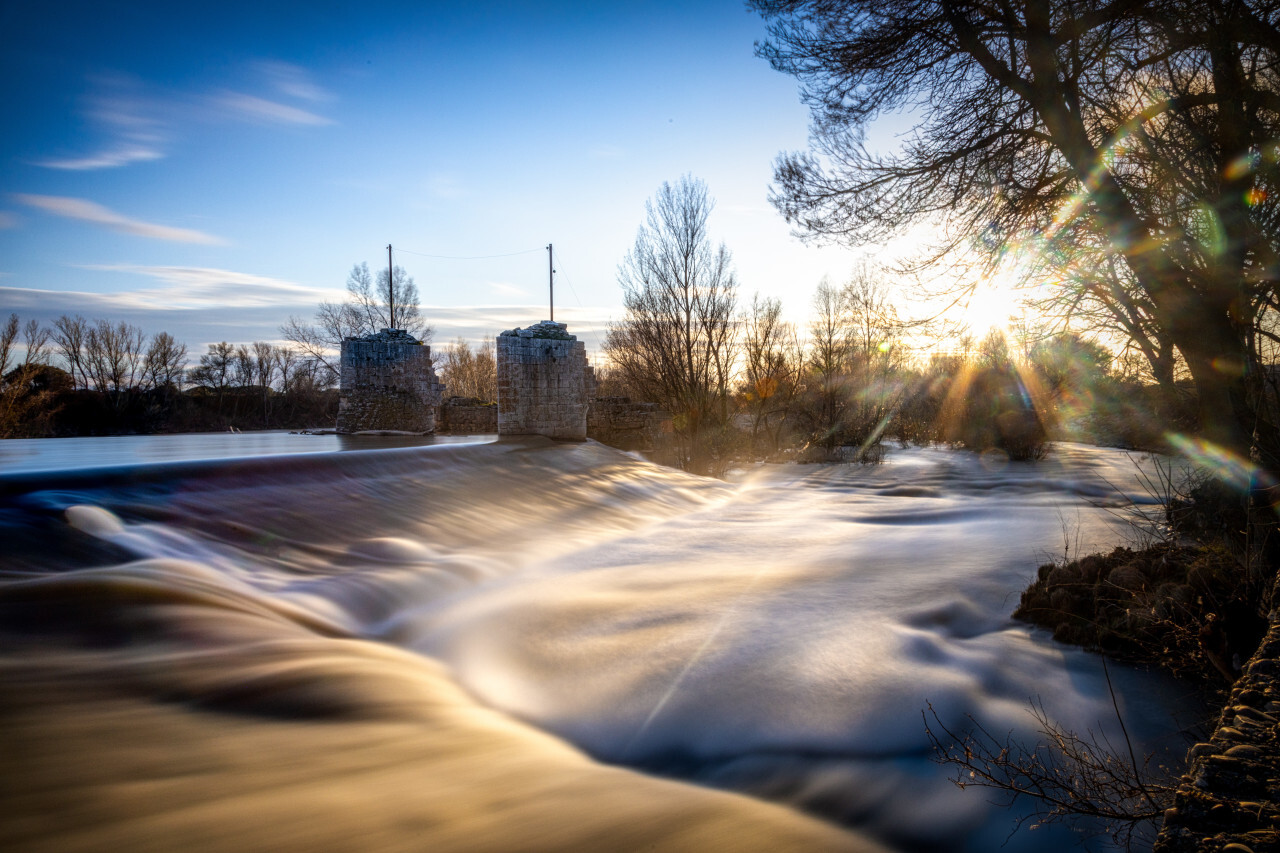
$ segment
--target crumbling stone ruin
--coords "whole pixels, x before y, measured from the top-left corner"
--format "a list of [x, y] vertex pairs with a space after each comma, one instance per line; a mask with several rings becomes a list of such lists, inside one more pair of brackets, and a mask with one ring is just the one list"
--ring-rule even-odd
[[377, 334], [345, 339], [341, 344], [340, 393], [337, 432], [386, 431], [429, 433], [435, 429], [435, 412], [444, 391], [432, 367], [430, 348], [403, 330], [384, 329]]
[[446, 399], [439, 407], [436, 420], [436, 433], [484, 434], [497, 432], [497, 404], [476, 398], [452, 396]]
[[497, 338], [498, 434], [504, 435], [539, 434], [562, 440], [585, 440], [587, 433], [587, 413], [594, 390], [594, 376], [586, 358], [585, 344], [566, 332], [566, 324], [544, 321], [527, 328], [504, 331]]
[[593, 398], [588, 414], [587, 427], [588, 437], [607, 445], [626, 450], [649, 452], [654, 451], [662, 434], [664, 420], [669, 422], [670, 416], [658, 409], [656, 403], [634, 402], [627, 396], [607, 396]]

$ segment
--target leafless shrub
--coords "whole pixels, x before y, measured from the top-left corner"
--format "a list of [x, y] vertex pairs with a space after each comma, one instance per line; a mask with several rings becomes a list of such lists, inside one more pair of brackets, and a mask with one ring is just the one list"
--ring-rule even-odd
[[1082, 735], [1066, 730], [1049, 718], [1041, 702], [1032, 702], [1027, 710], [1036, 722], [1039, 741], [1031, 744], [1010, 732], [1000, 735], [991, 731], [969, 715], [969, 726], [961, 732], [947, 726], [930, 703], [923, 715], [927, 735], [935, 753], [935, 762], [954, 768], [953, 783], [961, 788], [977, 787], [995, 790], [998, 804], [1008, 807], [1018, 800], [1031, 805], [1031, 812], [1015, 817], [1012, 831], [1063, 822], [1084, 834], [1108, 834], [1116, 844], [1127, 849], [1149, 849], [1165, 809], [1171, 806], [1175, 789], [1173, 775], [1150, 756], [1140, 763], [1120, 719], [1124, 742], [1120, 748], [1106, 735], [1091, 730]]
[[442, 379], [449, 395], [474, 398], [487, 402], [496, 400], [497, 382], [495, 350], [493, 340], [487, 340], [473, 350], [465, 338], [460, 338], [445, 347], [441, 364]]
[[13, 345], [17, 338], [20, 326], [20, 318], [16, 313], [12, 313], [0, 329], [0, 377], [8, 372]]
[[713, 205], [704, 182], [685, 175], [676, 186], [666, 182], [646, 205], [647, 217], [619, 270], [626, 309], [624, 320], [610, 326], [604, 348], [613, 366], [642, 399], [657, 403], [672, 414], [681, 465], [691, 470], [706, 470], [719, 455], [718, 440], [726, 434], [730, 383], [736, 358], [736, 326], [734, 319], [737, 284], [729, 251], [723, 244], [714, 247], [707, 232], [707, 221]]

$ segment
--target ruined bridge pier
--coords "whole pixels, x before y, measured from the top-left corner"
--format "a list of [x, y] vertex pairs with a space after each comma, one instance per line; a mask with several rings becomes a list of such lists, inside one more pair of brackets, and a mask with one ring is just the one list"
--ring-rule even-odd
[[544, 321], [526, 328], [504, 331], [497, 337], [498, 435], [538, 434], [556, 439], [581, 441], [587, 439], [587, 418], [595, 388], [594, 374], [587, 360], [584, 343], [567, 332], [566, 324]]
[[634, 402], [624, 397], [595, 398], [596, 380], [586, 355], [585, 344], [567, 331], [566, 324], [544, 321], [528, 327], [504, 331], [496, 338], [497, 406], [486, 401], [449, 398], [432, 365], [431, 348], [401, 330], [384, 329], [377, 334], [345, 339], [342, 345], [340, 403], [337, 424], [338, 433], [385, 432], [424, 434], [435, 432], [492, 433], [503, 435], [543, 435], [557, 440], [582, 441], [589, 437], [626, 450], [653, 450], [669, 417], [652, 403]]

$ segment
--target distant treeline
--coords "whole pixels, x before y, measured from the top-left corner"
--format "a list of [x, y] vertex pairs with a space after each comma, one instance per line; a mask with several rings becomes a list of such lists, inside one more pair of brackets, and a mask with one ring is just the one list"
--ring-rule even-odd
[[610, 363], [601, 373], [604, 392], [657, 403], [672, 415], [669, 461], [693, 471], [716, 474], [742, 458], [878, 459], [885, 439], [924, 443], [939, 441], [1022, 460], [1039, 456], [1050, 438], [1061, 437], [1133, 446], [1158, 447], [1167, 432], [1190, 430], [1196, 399], [1175, 369], [1158, 373], [1139, 348], [1125, 347], [1120, 360], [1102, 341], [1109, 339], [1105, 325], [1073, 333], [1000, 322], [978, 339], [941, 318], [912, 320], [900, 317], [887, 271], [861, 263], [842, 286], [822, 281], [814, 293], [806, 329], [784, 321], [780, 300], [758, 297], [742, 308], [728, 248], [711, 244], [705, 225], [712, 206], [705, 184], [687, 175], [675, 184], [665, 183], [647, 206], [647, 218], [620, 269], [626, 314], [611, 325], [603, 347]]
[[38, 437], [310, 427], [332, 425], [339, 401], [332, 372], [322, 361], [304, 356], [297, 350], [260, 341], [247, 344], [216, 343], [189, 368], [187, 347], [165, 331], [146, 337], [138, 327], [122, 322], [62, 315], [50, 327], [12, 314], [0, 328], [0, 437]]
[[682, 363], [652, 352], [620, 353], [623, 346], [642, 347], [631, 327], [629, 339], [612, 332], [609, 346], [614, 366], [600, 370], [600, 392], [662, 402], [673, 415], [663, 461], [714, 475], [745, 459], [877, 461], [887, 441], [912, 444], [944, 443], [1014, 459], [1039, 458], [1050, 440], [1071, 440], [1144, 449], [1163, 449], [1167, 432], [1189, 431], [1195, 423], [1195, 396], [1187, 381], [1164, 386], [1117, 372], [1109, 349], [1075, 334], [1047, 335], [1012, 343], [1002, 330], [993, 330], [979, 341], [961, 337], [951, 351], [915, 354], [904, 343], [905, 326], [896, 322], [890, 306], [856, 283], [842, 288], [820, 285], [808, 343], [802, 346], [793, 326], [782, 321], [777, 300], [758, 300], [736, 322], [738, 334], [728, 338], [721, 358], [733, 368], [722, 385], [714, 381], [715, 371], [706, 371], [698, 394], [689, 394], [677, 368], [654, 369], [652, 365]]

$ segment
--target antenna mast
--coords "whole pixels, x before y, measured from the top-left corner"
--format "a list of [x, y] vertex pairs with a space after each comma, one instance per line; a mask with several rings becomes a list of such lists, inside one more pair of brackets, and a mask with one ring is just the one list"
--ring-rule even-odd
[[395, 315], [395, 307], [394, 284], [392, 257], [392, 245], [388, 244], [387, 248], [388, 254], [388, 284], [389, 324], [392, 329], [396, 328]]
[[549, 282], [550, 304], [550, 321], [554, 322], [554, 277], [555, 271], [553, 267], [552, 248], [552, 244], [549, 243], [547, 247], [548, 255]]

